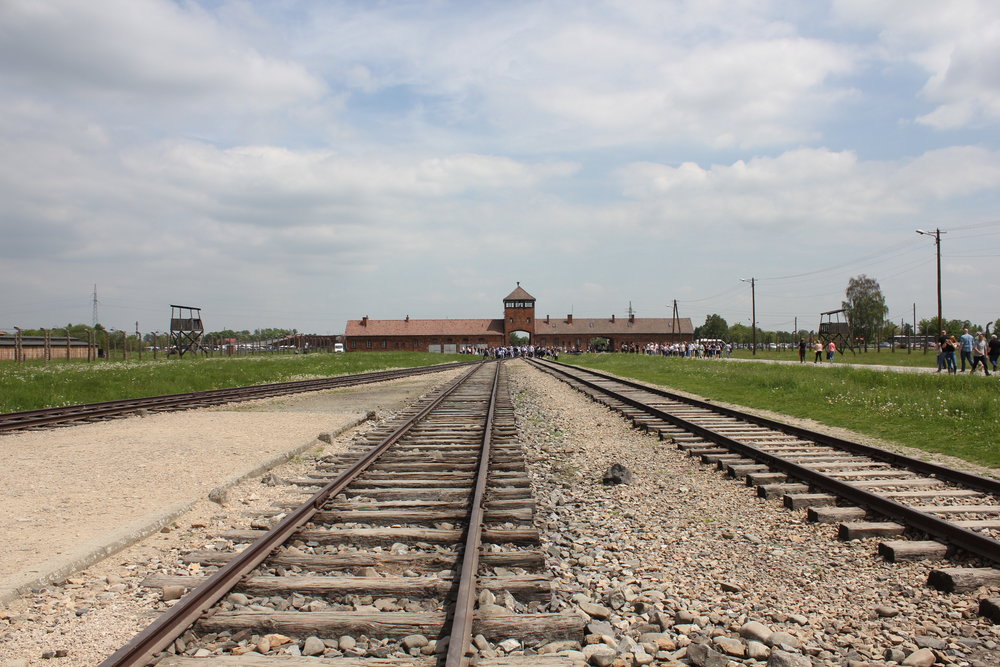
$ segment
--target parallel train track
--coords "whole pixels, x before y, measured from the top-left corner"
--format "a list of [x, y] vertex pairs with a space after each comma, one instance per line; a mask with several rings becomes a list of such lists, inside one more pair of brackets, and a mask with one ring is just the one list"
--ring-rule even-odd
[[[780, 498], [791, 509], [806, 508], [813, 520], [838, 523], [841, 539], [883, 537], [878, 550], [888, 560], [953, 557], [982, 567], [956, 567], [933, 570], [928, 583], [945, 591], [970, 590], [984, 584], [1000, 584], [1000, 485], [1000, 481], [724, 407], [583, 368], [532, 359], [533, 365], [563, 380], [585, 394], [632, 419], [637, 426], [657, 433], [680, 447], [756, 487], [760, 496]], [[906, 536], [917, 539], [887, 539]]]
[[332, 389], [442, 371], [467, 365], [462, 363], [453, 363], [412, 368], [373, 372], [325, 378], [157, 396], [68, 406], [0, 414], [0, 433], [57, 426], [89, 421], [97, 421], [136, 414], [142, 412], [155, 412], [181, 410], [297, 393]]
[[[503, 363], [478, 365], [444, 389], [417, 403], [392, 428], [356, 442], [348, 453], [335, 457], [298, 484], [322, 487], [297, 509], [278, 508], [272, 529], [231, 531], [220, 538], [248, 546], [240, 551], [204, 551], [187, 556], [207, 570], [220, 568], [208, 578], [153, 576], [145, 586], [182, 586], [194, 589], [144, 631], [103, 663], [104, 667], [146, 664], [157, 659], [162, 666], [205, 665], [206, 658], [192, 658], [194, 637], [210, 636], [218, 664], [270, 664], [260, 649], [260, 638], [275, 633], [305, 638], [316, 654], [343, 665], [467, 665], [475, 658], [478, 665], [569, 665], [573, 662], [560, 656], [518, 655], [516, 647], [538, 646], [556, 639], [583, 637], [583, 621], [576, 614], [548, 613], [553, 583], [545, 569], [537, 531], [532, 524], [533, 502], [516, 432]], [[337, 642], [342, 635], [365, 635], [375, 651], [353, 656]], [[508, 651], [472, 644], [480, 635], [490, 642], [508, 640]]]

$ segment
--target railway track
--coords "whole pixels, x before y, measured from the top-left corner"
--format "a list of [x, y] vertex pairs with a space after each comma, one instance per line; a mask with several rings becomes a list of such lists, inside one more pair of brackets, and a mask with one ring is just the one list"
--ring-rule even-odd
[[382, 430], [356, 441], [348, 453], [330, 458], [306, 478], [294, 481], [312, 495], [298, 507], [280, 507], [253, 520], [275, 524], [269, 529], [234, 530], [219, 536], [236, 548], [192, 553], [186, 558], [212, 573], [206, 577], [151, 576], [144, 584], [151, 587], [181, 586], [192, 590], [136, 638], [102, 663], [105, 667], [157, 663], [169, 667], [207, 664], [288, 664], [289, 655], [272, 656], [290, 636], [302, 640], [301, 652], [327, 658], [326, 665], [447, 665], [544, 666], [576, 664], [560, 655], [522, 655], [553, 640], [583, 638], [584, 622], [577, 614], [551, 613], [552, 587], [533, 522], [533, 501], [516, 432], [503, 363], [477, 365], [448, 386], [426, 397]]
[[[929, 462], [701, 401], [586, 369], [533, 359], [532, 364], [631, 419], [638, 426], [674, 442], [676, 446], [756, 488], [761, 497], [780, 498], [789, 509], [805, 509], [813, 521], [837, 522], [840, 539], [881, 538], [879, 553], [889, 561], [925, 558], [952, 558], [964, 566], [932, 570], [928, 584], [945, 591], [966, 591], [1000, 582], [1000, 480], [979, 476]], [[997, 609], [982, 609], [988, 616], [998, 614]]]
[[451, 363], [429, 366], [347, 375], [327, 378], [241, 387], [120, 400], [0, 414], [0, 433], [67, 425], [83, 422], [99, 421], [142, 413], [182, 410], [311, 391], [325, 390], [389, 380], [458, 368], [469, 364]]

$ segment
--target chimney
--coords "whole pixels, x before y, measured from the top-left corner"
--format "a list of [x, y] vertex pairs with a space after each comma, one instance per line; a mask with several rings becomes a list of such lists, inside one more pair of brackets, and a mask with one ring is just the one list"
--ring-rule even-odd
[[550, 319], [548, 313], [546, 316], [545, 323], [548, 324]]
[[629, 324], [634, 323], [634, 319], [635, 319], [634, 313], [630, 313], [629, 316]]
[[612, 314], [611, 319], [611, 323], [615, 323], [615, 316], [616, 315]]
[[410, 320], [408, 313], [405, 318], [405, 321], [408, 322], [409, 322], [409, 318]]
[[567, 323], [572, 324], [573, 320], [573, 316], [572, 314], [568, 314], [567, 317]]
[[361, 323], [362, 326], [367, 326], [368, 320], [369, 319], [367, 315], [362, 318]]

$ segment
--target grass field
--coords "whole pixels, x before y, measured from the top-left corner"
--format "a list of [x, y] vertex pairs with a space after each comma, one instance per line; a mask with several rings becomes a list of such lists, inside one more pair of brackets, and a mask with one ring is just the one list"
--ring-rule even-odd
[[[867, 352], [849, 352], [836, 354], [834, 364], [839, 363], [936, 368], [936, 351], [930, 351], [926, 354], [921, 350], [914, 350], [909, 353], [905, 350], [880, 349], [880, 350], [871, 349]], [[791, 361], [799, 362], [797, 350], [758, 350], [755, 356], [748, 350], [735, 350], [732, 355], [737, 358]], [[806, 355], [807, 363], [813, 363], [814, 355], [810, 349]], [[822, 363], [826, 363], [825, 351]]]
[[733, 403], [810, 419], [932, 452], [944, 453], [990, 467], [1000, 467], [1000, 377], [893, 372], [842, 365], [832, 368], [817, 369], [811, 364], [732, 363], [723, 361], [612, 354], [564, 355], [560, 360]]
[[180, 359], [134, 362], [29, 362], [25, 364], [0, 364], [0, 412], [11, 412], [42, 408], [113, 400], [317, 378], [395, 368], [412, 367], [456, 361], [478, 360], [471, 356], [400, 352], [372, 353], [284, 355], [219, 358], [189, 357]]

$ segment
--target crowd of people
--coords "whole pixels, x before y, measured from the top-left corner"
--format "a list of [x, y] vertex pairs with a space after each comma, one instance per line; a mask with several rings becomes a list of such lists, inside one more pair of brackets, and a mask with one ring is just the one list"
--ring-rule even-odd
[[[535, 358], [543, 358], [547, 356], [552, 358], [557, 361], [560, 353], [560, 348], [548, 348], [540, 346], [528, 345], [511, 345], [499, 347], [488, 347], [482, 348], [481, 352], [483, 357], [489, 359]], [[475, 351], [470, 347], [470, 354]]]
[[[669, 344], [663, 343], [629, 344], [624, 342], [617, 351], [627, 354], [642, 354], [652, 356], [671, 356], [697, 358], [715, 358], [730, 357], [732, 353], [732, 345], [724, 342], [699, 342]], [[561, 347], [548, 347], [529, 345], [510, 345], [499, 347], [464, 347], [459, 351], [463, 354], [481, 354], [484, 358], [495, 359], [506, 359], [526, 357], [550, 357], [557, 360], [560, 353], [580, 354], [584, 350]], [[595, 347], [585, 351], [591, 353], [606, 351]]]
[[[977, 332], [975, 338], [966, 327], [958, 338], [943, 329], [938, 340], [937, 373], [945, 371], [951, 374], [965, 373], [968, 362], [970, 374], [974, 373], [981, 364], [986, 377], [990, 375], [990, 365], [996, 373], [1000, 354], [1000, 342], [994, 333], [988, 341], [984, 332]], [[958, 370], [958, 361], [956, 354], [960, 357], [962, 370]]]
[[[997, 335], [988, 336], [980, 330], [974, 337], [966, 327], [960, 336], [949, 335], [947, 331], [942, 331], [937, 343], [937, 372], [960, 373], [976, 373], [980, 365], [986, 377], [997, 371], [1000, 360], [1000, 342]], [[733, 346], [729, 343], [708, 340], [676, 343], [621, 344], [618, 351], [623, 353], [692, 358], [729, 358], [732, 354]], [[460, 350], [464, 354], [479, 354], [488, 359], [538, 358], [549, 357], [557, 361], [561, 353], [579, 354], [584, 350], [561, 347], [547, 347], [531, 345], [509, 345], [498, 347], [465, 347]], [[813, 352], [813, 363], [819, 363], [825, 358], [827, 362], [834, 362], [839, 349], [833, 340], [824, 344], [821, 340], [809, 341], [802, 337], [798, 345], [799, 363], [805, 363], [809, 352]], [[592, 353], [606, 351], [597, 347], [585, 350]]]
[[818, 339], [811, 343], [807, 343], [806, 338], [801, 338], [798, 347], [798, 354], [800, 363], [805, 363], [807, 355], [807, 350], [811, 349], [814, 354], [814, 363], [820, 363], [825, 352], [827, 362], [834, 362], [838, 350], [835, 342], [831, 340], [824, 346], [823, 342]]

